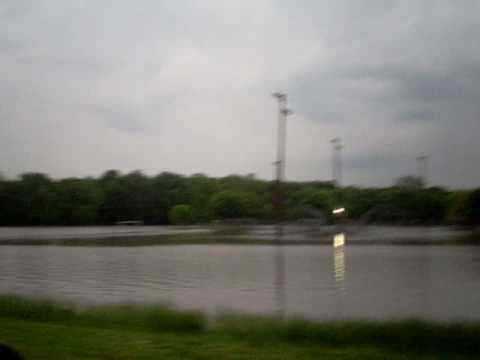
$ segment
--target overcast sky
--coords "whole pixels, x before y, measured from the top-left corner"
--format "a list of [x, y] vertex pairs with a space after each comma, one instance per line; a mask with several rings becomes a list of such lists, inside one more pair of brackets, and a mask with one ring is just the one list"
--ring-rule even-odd
[[277, 105], [270, 94], [274, 91], [287, 91], [294, 114], [288, 119], [287, 178], [292, 180], [331, 179], [330, 139], [339, 135], [344, 143], [344, 183], [366, 186], [390, 185], [395, 177], [416, 172], [416, 156], [429, 155], [429, 183], [457, 187], [480, 186], [480, 143], [476, 141], [480, 133], [480, 1], [439, 1], [416, 0], [380, 1], [259, 0], [251, 1], [159, 1], [63, 1], [1, 0], [0, 5], [0, 172], [9, 178], [26, 171], [45, 172], [55, 178], [75, 176], [98, 175], [110, 168], [126, 172], [138, 169], [150, 175], [165, 171], [189, 174], [201, 172], [213, 176], [253, 173], [268, 180], [272, 177], [276, 138]]

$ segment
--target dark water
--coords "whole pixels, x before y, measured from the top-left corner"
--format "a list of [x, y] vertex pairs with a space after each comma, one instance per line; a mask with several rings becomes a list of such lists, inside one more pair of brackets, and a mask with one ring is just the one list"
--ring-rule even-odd
[[394, 246], [384, 245], [342, 246], [311, 245], [297, 246], [227, 245], [185, 245], [181, 246], [106, 247], [16, 246], [0, 246], [0, 293], [10, 293], [45, 296], [82, 303], [134, 302], [139, 303], [169, 303], [182, 308], [200, 309], [213, 314], [226, 310], [256, 313], [299, 315], [310, 318], [391, 318], [416, 317], [444, 320], [461, 319], [480, 319], [480, 247], [464, 246]]

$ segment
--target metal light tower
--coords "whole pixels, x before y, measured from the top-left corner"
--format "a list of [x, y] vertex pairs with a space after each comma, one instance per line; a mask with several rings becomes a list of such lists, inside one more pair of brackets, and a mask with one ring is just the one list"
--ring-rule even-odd
[[277, 141], [277, 158], [275, 163], [277, 168], [276, 175], [276, 181], [281, 182], [285, 177], [286, 150], [286, 127], [287, 117], [293, 113], [290, 109], [287, 108], [287, 95], [284, 93], [277, 92], [272, 94], [278, 101], [278, 118]]
[[334, 182], [335, 182], [337, 186], [341, 187], [342, 183], [342, 160], [341, 153], [343, 146], [339, 137], [336, 137], [329, 142], [332, 144], [332, 178]]
[[282, 129], [281, 150], [281, 171], [280, 178], [282, 181], [285, 180], [286, 162], [286, 151], [287, 129], [287, 117], [293, 114], [293, 111], [285, 107], [282, 111], [282, 119], [283, 117], [282, 125]]
[[287, 117], [292, 114], [291, 110], [287, 108], [287, 95], [284, 93], [277, 92], [272, 94], [274, 98], [278, 101], [278, 118], [277, 141], [277, 158], [275, 163], [276, 167], [276, 180], [277, 184], [275, 194], [274, 192], [273, 205], [277, 212], [278, 219], [281, 220], [283, 216], [283, 207], [284, 203], [283, 194], [281, 187], [281, 183], [285, 178], [286, 148], [286, 127]]
[[417, 157], [418, 177], [421, 181], [422, 182], [422, 186], [425, 187], [427, 186], [427, 168], [428, 156], [424, 155]]

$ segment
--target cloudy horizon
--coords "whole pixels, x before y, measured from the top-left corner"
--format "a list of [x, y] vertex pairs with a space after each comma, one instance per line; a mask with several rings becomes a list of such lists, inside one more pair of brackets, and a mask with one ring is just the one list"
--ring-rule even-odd
[[330, 180], [331, 138], [341, 137], [344, 145], [344, 184], [370, 186], [389, 186], [397, 177], [416, 173], [418, 155], [429, 155], [428, 184], [459, 188], [480, 186], [479, 148], [475, 141], [480, 131], [480, 53], [476, 36], [480, 31], [480, 2], [468, 0], [449, 2], [427, 1], [306, 1], [264, 0], [236, 2], [212, 1], [111, 1], [83, 2], [7, 0], [0, 3], [0, 144], [0, 173], [9, 178], [28, 171], [44, 172], [55, 178], [78, 176], [97, 176], [110, 168], [125, 172], [140, 170], [150, 175], [168, 171], [184, 174], [203, 173], [212, 176], [254, 173], [260, 178], [272, 179], [276, 145], [277, 105], [270, 94], [275, 91], [286, 92], [294, 113], [288, 120], [286, 177], [290, 180]]

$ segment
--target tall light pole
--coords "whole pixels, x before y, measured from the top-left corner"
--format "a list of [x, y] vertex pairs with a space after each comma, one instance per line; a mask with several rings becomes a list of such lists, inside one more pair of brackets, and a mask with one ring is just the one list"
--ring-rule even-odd
[[332, 144], [332, 178], [334, 182], [335, 182], [337, 186], [341, 187], [342, 183], [342, 160], [341, 153], [343, 146], [339, 137], [336, 137], [329, 142]]
[[285, 177], [286, 151], [286, 127], [287, 117], [293, 113], [290, 109], [287, 108], [287, 94], [278, 92], [271, 94], [276, 98], [278, 102], [278, 118], [277, 141], [277, 158], [275, 163], [277, 171], [276, 172], [276, 181], [281, 182]]
[[281, 190], [281, 183], [285, 178], [286, 148], [286, 127], [287, 117], [293, 113], [290, 109], [287, 108], [287, 94], [278, 92], [276, 92], [271, 95], [278, 101], [278, 117], [277, 140], [277, 158], [275, 163], [276, 167], [276, 175], [277, 189], [276, 189], [273, 201], [279, 220], [283, 214], [283, 194]]
[[427, 168], [428, 156], [424, 155], [417, 157], [418, 177], [421, 181], [422, 185], [422, 187], [426, 187], [427, 185]]
[[288, 116], [292, 115], [293, 111], [292, 110], [285, 107], [282, 111], [282, 116], [283, 120], [282, 123], [282, 129], [281, 150], [281, 171], [280, 178], [283, 182], [284, 181], [286, 177], [285, 173], [286, 171], [286, 152], [287, 130], [287, 120]]

